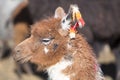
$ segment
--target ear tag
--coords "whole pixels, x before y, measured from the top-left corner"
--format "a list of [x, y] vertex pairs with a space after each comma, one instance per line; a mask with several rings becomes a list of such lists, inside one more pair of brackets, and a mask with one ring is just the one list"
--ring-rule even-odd
[[72, 11], [73, 9], [72, 15], [72, 19], [73, 21], [77, 21], [78, 25], [80, 28], [84, 27], [85, 23], [83, 19], [79, 10], [78, 6], [72, 6]]
[[72, 25], [69, 31], [69, 35], [70, 39], [71, 39], [75, 38], [76, 34], [76, 28], [78, 27], [78, 23], [76, 23], [73, 27]]
[[70, 39], [76, 38], [75, 37], [76, 34], [75, 33], [76, 31], [72, 28], [70, 28], [70, 32], [69, 35]]
[[72, 17], [71, 15], [72, 19], [72, 22], [76, 24], [71, 24], [71, 27], [69, 31], [69, 36], [72, 40], [73, 37], [74, 39], [76, 34], [77, 29], [76, 31], [77, 27], [83, 28], [81, 27], [84, 27], [85, 23], [82, 17], [78, 7], [77, 5], [72, 5], [71, 4], [70, 9], [72, 13]]

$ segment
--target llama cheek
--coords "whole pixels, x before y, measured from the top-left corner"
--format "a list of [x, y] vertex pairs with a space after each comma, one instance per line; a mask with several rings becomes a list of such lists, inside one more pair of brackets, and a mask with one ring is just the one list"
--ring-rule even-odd
[[44, 47], [44, 51], [46, 55], [49, 51], [50, 50], [46, 47]]

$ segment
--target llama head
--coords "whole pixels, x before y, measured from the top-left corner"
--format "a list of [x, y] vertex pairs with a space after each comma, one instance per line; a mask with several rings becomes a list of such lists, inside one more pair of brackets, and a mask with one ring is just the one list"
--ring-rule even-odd
[[[31, 36], [27, 39], [22, 42], [16, 46], [15, 50], [14, 58], [18, 61], [23, 62], [21, 63], [27, 62], [29, 61], [38, 65], [40, 70], [48, 69], [47, 70], [50, 75], [54, 68], [55, 74], [57, 74], [58, 73], [57, 79], [54, 80], [58, 80], [58, 76], [61, 77], [61, 78], [65, 77], [65, 79], [64, 80], [68, 80], [69, 79], [67, 76], [67, 79], [66, 78], [63, 74], [63, 73], [67, 75], [68, 74], [72, 80], [96, 80], [96, 75], [97, 73], [97, 80], [103, 80], [99, 78], [98, 77], [101, 77], [99, 72], [97, 63], [92, 51], [87, 43], [81, 35], [77, 35], [75, 39], [70, 39], [72, 38], [68, 36], [69, 34], [69, 30], [71, 29], [71, 25], [75, 23], [71, 23], [75, 20], [77, 20], [77, 26], [79, 26], [82, 22], [81, 17], [77, 8], [75, 7], [76, 8], [71, 8], [72, 10], [70, 10], [66, 15], [64, 11], [61, 7], [60, 7], [55, 10], [55, 14], [54, 17], [51, 17], [47, 19], [45, 19], [33, 25], [31, 32]], [[76, 25], [75, 24], [75, 28], [73, 25], [72, 29], [76, 29]], [[59, 72], [62, 73], [62, 77], [60, 76], [59, 75]], [[54, 76], [50, 76], [53, 77], [50, 79], [54, 78]], [[56, 64], [59, 62], [61, 64]], [[57, 66], [57, 68], [56, 68], [53, 66]], [[58, 68], [59, 66], [60, 68], [59, 70]], [[57, 70], [58, 72], [55, 71]], [[76, 9], [74, 10], [72, 9]], [[80, 24], [79, 22], [80, 20]], [[76, 19], [77, 18], [79, 19]], [[60, 70], [62, 71], [59, 71]], [[56, 76], [55, 77], [56, 79]], [[75, 22], [76, 23], [76, 21]]]
[[41, 20], [43, 21], [38, 22], [32, 26], [31, 35], [31, 36], [16, 46], [15, 51], [14, 49], [15, 53], [14, 56], [15, 60], [22, 62], [22, 63], [27, 62], [29, 61], [39, 65], [42, 69], [43, 67], [45, 68], [53, 64], [54, 64], [60, 60], [62, 56], [66, 54], [67, 53], [66, 46], [67, 46], [66, 43], [68, 41], [69, 37], [67, 37], [68, 33], [67, 28], [63, 28], [64, 23], [67, 27], [69, 27], [70, 21], [70, 19], [68, 13], [66, 17], [66, 15], [63, 9], [64, 8], [59, 7], [55, 10], [55, 14], [54, 17], [52, 17], [47, 19]]

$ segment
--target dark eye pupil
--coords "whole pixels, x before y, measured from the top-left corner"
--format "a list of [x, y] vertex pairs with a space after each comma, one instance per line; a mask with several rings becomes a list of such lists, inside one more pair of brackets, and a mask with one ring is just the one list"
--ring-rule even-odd
[[66, 21], [64, 20], [61, 22], [64, 23]]

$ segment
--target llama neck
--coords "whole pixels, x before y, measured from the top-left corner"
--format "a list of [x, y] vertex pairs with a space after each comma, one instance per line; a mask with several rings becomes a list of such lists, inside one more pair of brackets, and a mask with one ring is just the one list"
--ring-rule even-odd
[[67, 67], [72, 65], [72, 61], [66, 60], [67, 59], [63, 59], [60, 61], [54, 65], [53, 65], [47, 69], [47, 70], [49, 76], [49, 80], [70, 80], [70, 79], [69, 75], [65, 75], [63, 72], [63, 70], [67, 68]]

